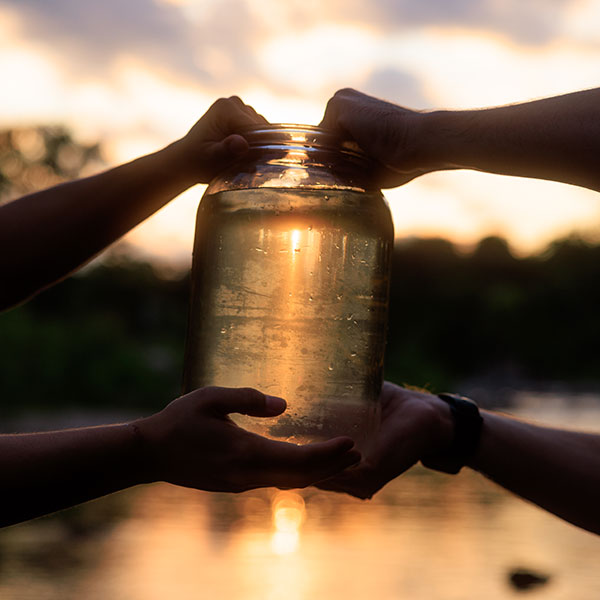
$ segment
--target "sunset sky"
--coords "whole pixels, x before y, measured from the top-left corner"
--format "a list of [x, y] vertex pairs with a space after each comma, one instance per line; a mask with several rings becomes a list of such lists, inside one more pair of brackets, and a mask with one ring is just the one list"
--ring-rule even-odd
[[[237, 94], [272, 121], [318, 124], [328, 98], [340, 87], [350, 87], [416, 109], [481, 107], [521, 101], [600, 85], [600, 2], [589, 0], [175, 0], [0, 0], [0, 127], [62, 122], [82, 141], [103, 140], [107, 162], [112, 165], [157, 149], [185, 133], [217, 97]], [[576, 230], [594, 236], [600, 229], [600, 197], [596, 193], [561, 184], [464, 172], [431, 174], [386, 194], [393, 211], [397, 237], [442, 235], [464, 245], [490, 234], [505, 235], [517, 251], [537, 250], [550, 240]], [[190, 261], [194, 213], [203, 188], [188, 191], [133, 232], [127, 240], [143, 252], [171, 261]]]

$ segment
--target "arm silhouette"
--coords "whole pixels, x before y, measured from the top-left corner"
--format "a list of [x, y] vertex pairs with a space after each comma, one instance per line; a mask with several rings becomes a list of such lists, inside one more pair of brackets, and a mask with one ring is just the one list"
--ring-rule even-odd
[[66, 183], [22, 197], [0, 207], [0, 311], [23, 302], [45, 288], [59, 281], [84, 264], [106, 247], [192, 185], [207, 182], [229, 162], [247, 151], [248, 145], [238, 131], [245, 126], [267, 122], [236, 96], [217, 100], [184, 137], [159, 151], [93, 176]]
[[[582, 528], [600, 534], [600, 435], [545, 427], [492, 411], [482, 411], [483, 427], [478, 449], [467, 465], [513, 493]], [[435, 395], [411, 390], [386, 382], [382, 392], [382, 426], [371, 450], [356, 467], [318, 484], [321, 488], [346, 493], [364, 499], [371, 497], [387, 483], [420, 461], [427, 467], [435, 467], [451, 444], [454, 426], [448, 405]]]
[[376, 99], [351, 89], [340, 90], [329, 100], [321, 125], [353, 139], [382, 165], [380, 181], [383, 187], [396, 187], [428, 172], [453, 169], [470, 169], [499, 174], [545, 179], [577, 185], [600, 191], [600, 88], [527, 102], [491, 108], [470, 110], [441, 110], [421, 112]]
[[287, 406], [282, 399], [268, 396], [249, 388], [202, 388], [173, 401], [159, 413], [128, 423], [41, 433], [0, 435], [0, 526], [6, 526], [52, 512], [135, 485], [160, 481], [201, 490], [239, 492], [253, 488], [271, 486], [288, 488], [303, 487], [330, 476], [357, 462], [361, 458], [348, 437], [300, 446], [267, 439], [240, 428], [228, 417], [228, 413], [236, 412], [266, 418], [281, 414]]

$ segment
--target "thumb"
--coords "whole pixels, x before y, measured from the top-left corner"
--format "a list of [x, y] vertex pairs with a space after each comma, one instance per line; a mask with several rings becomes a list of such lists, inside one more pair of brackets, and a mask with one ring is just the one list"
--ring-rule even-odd
[[212, 159], [216, 162], [227, 161], [241, 156], [247, 152], [249, 148], [248, 143], [245, 138], [237, 134], [232, 134], [221, 141], [214, 143], [211, 154], [212, 154]]
[[205, 404], [206, 407], [220, 415], [226, 415], [230, 413], [239, 413], [251, 416], [264, 417], [271, 417], [281, 414], [286, 408], [286, 402], [282, 398], [266, 395], [252, 388], [211, 388], [211, 397]]

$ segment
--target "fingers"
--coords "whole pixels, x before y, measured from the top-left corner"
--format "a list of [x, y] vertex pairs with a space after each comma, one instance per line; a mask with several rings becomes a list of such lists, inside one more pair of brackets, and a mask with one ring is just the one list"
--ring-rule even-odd
[[345, 493], [361, 499], [371, 499], [375, 493], [383, 487], [387, 481], [381, 480], [369, 465], [365, 463], [362, 463], [330, 478], [318, 482], [314, 485], [320, 489], [341, 493]]
[[226, 161], [243, 155], [248, 151], [249, 147], [248, 143], [245, 138], [240, 135], [233, 134], [228, 136], [220, 142], [213, 142], [211, 149], [211, 159], [217, 163]]
[[230, 413], [239, 413], [259, 417], [272, 417], [280, 414], [286, 409], [286, 401], [280, 398], [266, 395], [252, 388], [231, 388], [209, 387], [203, 389], [203, 407], [220, 416], [224, 416]]
[[345, 88], [337, 91], [332, 98], [328, 101], [323, 118], [319, 126], [326, 129], [337, 130], [341, 129], [339, 121], [340, 114], [355, 97], [364, 95], [359, 92], [350, 88]]
[[332, 476], [359, 462], [361, 458], [360, 454], [354, 447], [353, 441], [348, 438], [337, 438], [325, 442], [310, 444], [300, 446], [283, 442], [264, 440], [259, 452], [254, 455], [252, 462], [248, 466], [248, 475], [253, 478], [252, 485], [257, 487], [264, 486], [273, 486], [287, 488], [301, 488]]
[[236, 105], [247, 114], [256, 122], [260, 124], [268, 124], [268, 121], [262, 115], [257, 113], [253, 107], [244, 103], [238, 96], [232, 96], [228, 99]]
[[221, 98], [215, 101], [204, 116], [208, 119], [214, 117], [214, 125], [221, 137], [235, 133], [242, 129], [253, 126], [268, 123], [264, 117], [260, 115], [251, 107], [247, 105], [237, 96], [233, 96], [229, 98]]

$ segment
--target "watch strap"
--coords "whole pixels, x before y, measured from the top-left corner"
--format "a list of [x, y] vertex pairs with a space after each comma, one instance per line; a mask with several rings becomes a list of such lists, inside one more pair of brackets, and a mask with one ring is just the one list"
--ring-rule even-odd
[[469, 399], [455, 394], [442, 393], [437, 396], [448, 404], [454, 425], [454, 435], [449, 449], [440, 454], [429, 457], [421, 462], [426, 466], [432, 469], [452, 474], [457, 474], [474, 454], [479, 444], [483, 420], [476, 403]]

